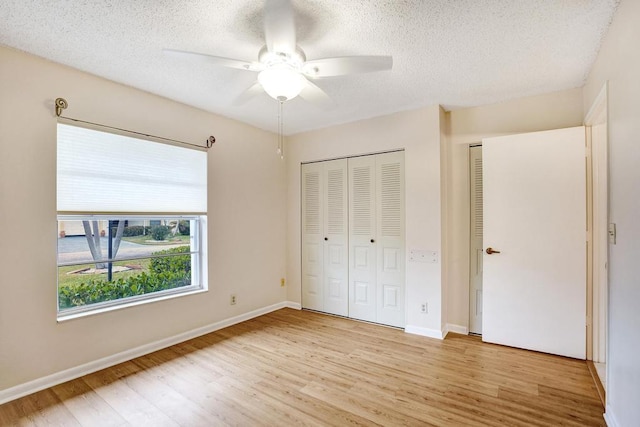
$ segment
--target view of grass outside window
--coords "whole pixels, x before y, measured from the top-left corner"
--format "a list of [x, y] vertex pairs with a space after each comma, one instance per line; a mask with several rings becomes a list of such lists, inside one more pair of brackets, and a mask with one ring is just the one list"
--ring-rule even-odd
[[60, 216], [58, 222], [58, 307], [60, 312], [95, 304], [108, 305], [109, 302], [192, 286], [197, 281], [198, 263], [198, 240], [199, 218], [171, 218], [129, 217], [125, 218]]

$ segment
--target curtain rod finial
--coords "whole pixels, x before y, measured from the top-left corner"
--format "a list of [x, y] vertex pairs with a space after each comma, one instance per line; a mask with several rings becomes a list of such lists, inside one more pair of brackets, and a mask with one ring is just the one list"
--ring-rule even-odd
[[206, 146], [207, 148], [211, 148], [212, 146], [216, 141], [215, 137], [213, 136], [209, 136], [208, 140], [206, 142]]
[[60, 117], [62, 113], [62, 111], [68, 107], [68, 102], [63, 98], [57, 98], [55, 101], [55, 110], [56, 116]]

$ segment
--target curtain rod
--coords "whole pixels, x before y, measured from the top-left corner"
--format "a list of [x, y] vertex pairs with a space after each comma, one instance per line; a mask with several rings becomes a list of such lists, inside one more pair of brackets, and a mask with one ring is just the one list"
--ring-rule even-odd
[[78, 119], [70, 117], [62, 116], [62, 111], [68, 107], [68, 102], [63, 98], [56, 98], [55, 103], [55, 113], [57, 117], [72, 121], [115, 130], [134, 134], [156, 139], [201, 148], [211, 148], [216, 140], [214, 136], [209, 136], [204, 145], [196, 144], [177, 140], [143, 133], [97, 123]]

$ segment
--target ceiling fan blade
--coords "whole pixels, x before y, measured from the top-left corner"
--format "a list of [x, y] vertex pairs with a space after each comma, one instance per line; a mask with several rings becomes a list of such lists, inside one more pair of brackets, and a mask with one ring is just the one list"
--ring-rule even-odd
[[328, 77], [387, 70], [391, 69], [393, 65], [393, 58], [390, 56], [351, 56], [347, 57], [340, 57], [312, 60], [305, 62], [302, 73], [311, 78], [317, 78]]
[[313, 83], [305, 79], [306, 82], [303, 87], [299, 95], [304, 100], [324, 109], [329, 109], [334, 106], [333, 100], [321, 89]]
[[264, 26], [266, 45], [269, 52], [275, 52], [292, 53], [296, 51], [296, 42], [295, 21], [293, 9], [290, 0], [266, 0], [264, 11]]
[[232, 104], [234, 106], [239, 106], [243, 105], [255, 97], [265, 92], [264, 90], [258, 81], [248, 88], [237, 97]]
[[260, 71], [264, 68], [263, 64], [256, 62], [252, 62], [216, 56], [202, 53], [178, 50], [170, 49], [163, 49], [163, 53], [173, 56], [180, 57], [189, 58], [192, 60], [196, 60], [205, 63], [229, 68], [252, 71]]

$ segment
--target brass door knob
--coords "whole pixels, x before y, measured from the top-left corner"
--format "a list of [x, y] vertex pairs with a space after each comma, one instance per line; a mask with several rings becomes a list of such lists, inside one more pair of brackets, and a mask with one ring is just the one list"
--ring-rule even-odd
[[501, 252], [493, 249], [494, 248], [489, 247], [486, 249], [486, 253], [490, 255], [495, 253], [499, 253]]

